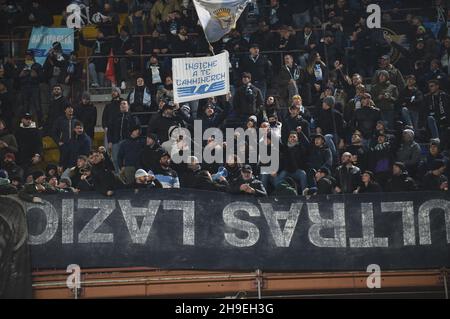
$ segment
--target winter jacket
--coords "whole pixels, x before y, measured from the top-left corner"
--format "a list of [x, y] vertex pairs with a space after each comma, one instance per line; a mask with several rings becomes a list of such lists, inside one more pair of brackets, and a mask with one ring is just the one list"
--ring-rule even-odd
[[193, 185], [193, 188], [201, 190], [210, 191], [226, 192], [227, 191], [229, 186], [227, 181], [215, 182], [213, 181], [207, 177], [200, 174], [201, 175], [197, 175]]
[[234, 111], [238, 114], [243, 116], [256, 115], [260, 111], [263, 106], [264, 102], [261, 91], [254, 85], [249, 83], [249, 85], [241, 85], [237, 90], [234, 97], [233, 101], [233, 105]]
[[296, 84], [299, 84], [300, 79], [304, 79], [305, 77], [304, 72], [295, 62], [291, 68], [286, 65], [282, 66], [278, 74], [277, 80], [278, 86], [278, 92], [281, 98], [285, 100], [289, 99], [289, 90], [288, 88], [291, 80], [294, 80]]
[[441, 153], [437, 154], [437, 156], [433, 156], [429, 153], [428, 153], [425, 159], [420, 162], [418, 169], [419, 176], [422, 177], [429, 171], [431, 171], [433, 167], [433, 162], [436, 160], [440, 160], [444, 161], [448, 168], [449, 162], [449, 158], [445, 156]]
[[65, 116], [64, 110], [66, 105], [70, 104], [68, 100], [64, 97], [62, 96], [54, 100], [53, 98], [52, 98], [49, 105], [48, 117], [46, 121], [46, 124], [47, 132], [51, 132], [50, 131], [59, 117], [64, 116]]
[[120, 97], [119, 98], [111, 100], [111, 102], [107, 104], [106, 105], [103, 111], [102, 118], [102, 127], [106, 129], [113, 119], [117, 118], [117, 116], [121, 113], [120, 110], [120, 104], [122, 100]]
[[358, 193], [362, 194], [363, 193], [378, 193], [382, 192], [382, 188], [381, 187], [378, 183], [374, 182], [369, 182], [367, 186], [363, 183], [362, 182]]
[[[405, 87], [405, 81], [400, 71], [391, 64], [392, 65], [388, 66], [385, 70], [389, 73], [389, 81], [394, 85], [400, 90]], [[372, 84], [376, 84], [378, 80], [379, 72], [382, 70], [378, 70], [375, 74], [372, 79]]]
[[425, 191], [441, 191], [441, 184], [448, 181], [447, 177], [443, 175], [438, 176], [434, 175], [430, 170], [425, 176], [423, 179], [421, 188]]
[[203, 113], [201, 117], [200, 117], [202, 121], [202, 128], [203, 132], [207, 130], [209, 128], [219, 128], [222, 124], [229, 114], [231, 110], [231, 105], [228, 101], [223, 104], [224, 108], [223, 109], [217, 106], [215, 107], [215, 111], [213, 115], [209, 117], [204, 113]]
[[183, 120], [178, 116], [168, 117], [164, 116], [160, 111], [152, 117], [148, 125], [147, 133], [153, 133], [157, 135], [161, 144], [169, 140], [169, 132], [170, 128], [174, 126], [178, 127], [179, 126], [183, 126]]
[[331, 150], [325, 145], [321, 146], [320, 148], [314, 145], [313, 145], [311, 150], [310, 153], [308, 166], [313, 169], [326, 168], [331, 169], [333, 164]]
[[409, 143], [403, 143], [400, 147], [397, 152], [397, 156], [396, 160], [400, 162], [402, 162], [408, 167], [416, 167], [419, 163], [421, 155], [421, 150], [420, 146], [417, 142], [413, 141]]
[[118, 154], [118, 161], [119, 167], [135, 167], [136, 169], [140, 167], [139, 163], [141, 153], [145, 145], [146, 139], [141, 137], [133, 138], [130, 137], [121, 144]]
[[48, 79], [53, 78], [51, 77], [56, 77], [58, 83], [64, 83], [64, 78], [65, 72], [64, 72], [67, 66], [69, 60], [69, 56], [65, 54], [62, 53], [59, 57], [55, 54], [48, 54], [43, 66], [44, 72], [44, 76]]
[[308, 139], [310, 138], [310, 125], [308, 121], [304, 119], [300, 114], [299, 116], [294, 118], [290, 116], [288, 116], [283, 120], [282, 133], [282, 140], [284, 143], [288, 141], [287, 140], [291, 131], [296, 131], [297, 127], [301, 127], [303, 132]]
[[400, 93], [398, 101], [400, 106], [405, 107], [409, 110], [416, 112], [420, 112], [422, 110], [424, 99], [423, 93], [417, 88], [415, 87], [411, 89], [407, 87], [404, 88], [404, 89], [400, 91]]
[[232, 181], [230, 188], [230, 192], [234, 194], [244, 194], [251, 195], [248, 193], [242, 192], [240, 189], [241, 185], [246, 184], [250, 184], [248, 185], [254, 189], [255, 189], [255, 193], [253, 195], [257, 197], [263, 197], [267, 196], [267, 193], [265, 188], [261, 181], [260, 181], [254, 177], [249, 181], [244, 181], [242, 177], [240, 177], [233, 182]]
[[[18, 81], [20, 88], [20, 89], [24, 90], [28, 89], [32, 87], [39, 87], [39, 83], [42, 81], [43, 77], [43, 70], [40, 64], [36, 62], [35, 62], [30, 66], [29, 66], [23, 63], [22, 64], [18, 66]], [[33, 70], [36, 72], [36, 76], [32, 76], [31, 74], [31, 70]]]
[[334, 109], [327, 109], [329, 110], [320, 109], [317, 116], [316, 123], [316, 127], [321, 128], [323, 135], [330, 134], [337, 134], [340, 138], [344, 138], [344, 122], [342, 114], [338, 111]]
[[353, 165], [349, 167], [340, 165], [337, 169], [335, 176], [336, 177], [337, 185], [341, 190], [342, 193], [346, 194], [350, 194], [354, 192], [361, 183], [361, 173], [359, 168]]
[[140, 125], [139, 121], [137, 117], [128, 112], [122, 113], [121, 111], [116, 117], [111, 119], [110, 123], [108, 125], [108, 129], [107, 134], [108, 142], [115, 144], [126, 139], [130, 137], [130, 129]]
[[92, 173], [92, 178], [93, 186], [94, 190], [102, 194], [106, 194], [109, 191], [113, 191], [119, 188], [123, 187], [123, 184], [120, 180], [114, 173], [114, 166], [108, 154], [104, 154], [105, 158], [103, 161], [95, 165], [92, 165], [91, 171]]
[[263, 82], [269, 82], [272, 75], [272, 66], [270, 61], [264, 56], [260, 54], [256, 57], [253, 58], [250, 54], [242, 57], [239, 63], [240, 73], [249, 72], [252, 76], [252, 81]]
[[359, 130], [362, 134], [365, 139], [368, 139], [372, 137], [378, 121], [381, 120], [381, 113], [379, 109], [374, 107], [362, 107], [362, 108], [355, 110], [353, 117], [352, 124], [352, 130]]
[[67, 148], [68, 155], [66, 163], [61, 163], [64, 168], [75, 166], [78, 158], [81, 154], [82, 155], [88, 156], [91, 149], [92, 143], [90, 137], [85, 133], [80, 135], [74, 134], [70, 140], [68, 141]]
[[82, 32], [79, 32], [79, 43], [92, 49], [92, 55], [88, 61], [94, 63], [97, 72], [105, 72], [107, 64], [107, 56], [109, 56], [111, 48], [111, 43], [105, 39], [86, 40], [83, 36]]
[[413, 179], [409, 177], [407, 172], [406, 171], [399, 174], [401, 175], [395, 176], [395, 175], [390, 179], [386, 185], [385, 190], [387, 192], [406, 192], [415, 191], [417, 190], [417, 186]]
[[36, 128], [36, 123], [32, 122], [30, 126], [26, 127], [21, 123], [15, 134], [18, 146], [19, 151], [17, 155], [17, 162], [22, 165], [23, 164], [28, 163], [35, 154], [39, 154], [42, 155], [42, 148], [43, 150], [41, 131]]
[[73, 136], [75, 134], [73, 130], [74, 130], [75, 124], [78, 120], [74, 117], [73, 117], [69, 119], [65, 116], [63, 116], [58, 118], [56, 122], [54, 124], [52, 133], [52, 137], [55, 143], [57, 144], [62, 141], [66, 145]]
[[86, 105], [80, 104], [74, 111], [74, 115], [78, 120], [82, 122], [84, 126], [84, 130], [89, 137], [93, 140], [94, 138], [95, 128], [97, 121], [97, 110], [95, 106], [91, 103], [90, 103]]
[[130, 111], [133, 112], [140, 112], [149, 111], [151, 107], [152, 100], [151, 99], [151, 93], [150, 91], [147, 87], [144, 86], [140, 87], [135, 87], [129, 94], [127, 98], [127, 100], [130, 106]]
[[317, 191], [317, 195], [326, 195], [333, 194], [334, 189], [333, 185], [334, 186], [333, 180], [328, 177], [324, 177], [322, 178], [316, 182]]
[[151, 146], [145, 145], [142, 150], [140, 154], [140, 163], [139, 167], [140, 167], [147, 171], [149, 170], [153, 170], [158, 167], [162, 150], [160, 143], [156, 143]]
[[[376, 106], [382, 111], [393, 111], [399, 95], [397, 86], [393, 85], [390, 81], [387, 81], [383, 83], [376, 83], [371, 89], [371, 94]], [[384, 96], [384, 98], [380, 100], [379, 96]]]
[[450, 96], [443, 91], [439, 91], [436, 95], [428, 94], [425, 96], [424, 105], [424, 110], [425, 114], [422, 115], [423, 120], [428, 116], [433, 116], [437, 121], [438, 127], [450, 128]]
[[360, 144], [351, 144], [345, 148], [345, 152], [348, 152], [353, 155], [357, 156], [357, 163], [354, 163], [354, 165], [358, 166], [361, 170], [362, 171], [366, 170], [367, 166], [368, 156], [368, 151], [369, 151], [364, 145]]
[[293, 173], [299, 169], [303, 170], [307, 170], [308, 145], [301, 141], [294, 146], [290, 146], [282, 143], [280, 156], [281, 164], [281, 170], [289, 173]]
[[121, 39], [119, 35], [113, 42], [113, 45], [114, 55], [121, 56], [127, 56], [126, 51], [133, 49], [136, 55], [137, 51], [136, 48], [136, 44], [134, 40], [131, 36], [129, 36], [125, 39]]

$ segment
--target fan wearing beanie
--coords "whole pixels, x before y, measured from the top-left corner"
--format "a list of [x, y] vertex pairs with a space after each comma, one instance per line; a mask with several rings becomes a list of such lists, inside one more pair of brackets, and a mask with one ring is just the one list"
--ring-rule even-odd
[[409, 129], [405, 129], [402, 134], [402, 142], [397, 152], [396, 157], [397, 161], [404, 163], [409, 173], [414, 176], [421, 158], [421, 149], [418, 143], [414, 141], [415, 134], [413, 130]]
[[161, 183], [157, 180], [156, 179], [152, 171], [147, 172], [143, 169], [138, 169], [135, 173], [135, 181], [132, 187], [137, 193], [139, 189], [158, 188], [162, 188], [162, 187]]
[[394, 162], [392, 169], [392, 178], [388, 180], [385, 190], [387, 192], [402, 192], [417, 191], [417, 184], [409, 175], [405, 165], [401, 162]]
[[321, 134], [325, 137], [327, 144], [330, 148], [335, 158], [337, 156], [336, 143], [339, 143], [339, 148], [343, 149], [344, 145], [344, 129], [343, 124], [344, 122], [342, 114], [334, 108], [336, 102], [334, 97], [330, 96], [325, 98], [322, 103], [322, 108], [318, 111], [316, 125], [316, 133]]

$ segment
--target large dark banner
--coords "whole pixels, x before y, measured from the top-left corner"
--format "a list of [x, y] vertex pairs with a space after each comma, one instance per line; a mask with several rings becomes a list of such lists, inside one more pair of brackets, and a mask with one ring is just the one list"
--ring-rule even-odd
[[168, 269], [298, 271], [366, 270], [368, 265], [377, 264], [384, 270], [450, 267], [450, 195], [439, 193], [382, 194], [314, 197], [258, 198], [190, 190], [157, 190], [137, 193], [127, 191], [110, 198], [92, 193], [88, 194], [44, 197], [45, 205], [27, 204], [27, 211], [32, 264], [34, 269], [64, 269], [70, 264], [78, 264], [82, 268], [144, 266]]

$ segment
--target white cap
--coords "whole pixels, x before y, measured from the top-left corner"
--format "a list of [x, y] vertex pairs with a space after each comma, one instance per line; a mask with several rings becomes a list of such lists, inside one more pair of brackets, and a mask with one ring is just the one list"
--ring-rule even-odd
[[135, 173], [135, 178], [143, 177], [147, 177], [148, 175], [148, 174], [145, 170], [141, 169], [138, 169]]

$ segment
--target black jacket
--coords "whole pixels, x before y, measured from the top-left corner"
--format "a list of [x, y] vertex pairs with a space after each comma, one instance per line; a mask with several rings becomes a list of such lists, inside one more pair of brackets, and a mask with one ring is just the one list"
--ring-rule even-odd
[[[286, 171], [289, 173], [294, 173], [297, 169], [306, 170], [307, 168], [308, 148], [308, 144], [303, 143], [305, 142], [300, 141], [297, 145], [289, 147], [288, 145], [282, 143], [280, 156], [281, 164], [281, 170]], [[303, 134], [303, 139], [307, 139], [306, 138]]]
[[68, 155], [66, 163], [61, 163], [64, 168], [75, 166], [78, 158], [81, 154], [82, 155], [88, 156], [92, 146], [92, 142], [89, 136], [85, 133], [81, 134], [82, 135], [73, 134], [72, 138], [69, 141], [67, 147]]
[[225, 182], [215, 182], [205, 176], [201, 175], [197, 175], [193, 185], [193, 188], [201, 190], [210, 191], [226, 192], [228, 189], [228, 184], [225, 180]]
[[382, 192], [381, 186], [378, 183], [374, 182], [369, 182], [367, 186], [363, 183], [362, 182], [359, 191], [359, 193], [377, 193]]
[[423, 102], [424, 98], [423, 94], [418, 88], [414, 88], [411, 90], [407, 87], [406, 87], [400, 91], [398, 102], [402, 107], [405, 107], [412, 111], [419, 112], [420, 112], [423, 106]]
[[409, 177], [407, 172], [403, 172], [403, 173], [397, 176], [392, 176], [392, 177], [388, 182], [386, 185], [385, 190], [387, 192], [408, 192], [417, 190], [417, 186], [412, 178]]
[[143, 147], [143, 148], [140, 155], [140, 167], [146, 170], [147, 171], [156, 169], [159, 165], [160, 157], [162, 150], [162, 149], [159, 143], [155, 143], [154, 145], [150, 146], [147, 145]]
[[35, 154], [39, 154], [42, 155], [42, 140], [41, 131], [36, 128], [34, 121], [30, 127], [25, 127], [21, 124], [17, 130], [15, 134], [18, 146], [19, 151], [17, 155], [17, 162], [22, 165], [23, 164], [28, 163]]
[[241, 85], [237, 90], [234, 97], [233, 102], [234, 110], [237, 114], [245, 116], [250, 115], [256, 115], [260, 110], [263, 106], [264, 102], [261, 91], [256, 87], [252, 84], [248, 85]]
[[120, 114], [120, 104], [123, 99], [119, 98], [117, 99], [111, 100], [111, 102], [107, 104], [106, 105], [103, 111], [102, 118], [102, 126], [103, 128], [107, 128], [111, 121], [115, 118]]
[[326, 195], [333, 194], [334, 187], [332, 180], [326, 177], [324, 177], [317, 181], [317, 195]]
[[134, 167], [137, 169], [139, 166], [140, 155], [144, 146], [146, 141], [144, 137], [132, 138], [130, 137], [121, 144], [118, 154], [118, 161], [119, 167]]
[[361, 171], [365, 171], [367, 169], [368, 157], [368, 150], [365, 146], [361, 145], [353, 145], [353, 144], [346, 147], [345, 151], [348, 152], [353, 155], [357, 156], [357, 163], [353, 163], [359, 167]]
[[353, 117], [352, 124], [352, 130], [359, 130], [362, 134], [365, 139], [368, 139], [372, 137], [378, 121], [381, 120], [381, 113], [379, 109], [372, 107], [363, 107], [356, 110]]
[[244, 56], [240, 59], [239, 66], [239, 70], [241, 74], [244, 72], [249, 72], [252, 76], [252, 81], [265, 82], [269, 82], [272, 75], [272, 69], [270, 61], [264, 56], [260, 54], [255, 58], [253, 58], [249, 55]]
[[341, 190], [342, 193], [349, 193], [349, 194], [353, 193], [361, 183], [361, 173], [359, 168], [355, 166], [349, 168], [345, 166], [339, 166], [336, 171], [336, 177], [337, 185]]
[[55, 143], [58, 144], [59, 142], [63, 142], [65, 144], [69, 142], [69, 141], [75, 133], [73, 131], [75, 124], [77, 120], [74, 116], [70, 119], [68, 119], [65, 115], [60, 117], [59, 117], [54, 124], [53, 130], [52, 133], [52, 137]]
[[95, 165], [93, 165], [91, 169], [93, 186], [94, 190], [102, 194], [106, 194], [108, 191], [112, 191], [119, 188], [123, 186], [123, 184], [114, 173], [114, 166], [111, 160], [107, 154], [104, 154], [105, 160]]
[[49, 79], [53, 77], [57, 74], [57, 81], [60, 83], [64, 83], [64, 77], [66, 68], [69, 60], [69, 56], [65, 54], [61, 54], [61, 58], [58, 58], [56, 54], [49, 54], [46, 59], [43, 66], [44, 71], [44, 75], [46, 79]]
[[344, 122], [342, 114], [338, 111], [334, 109], [327, 109], [329, 110], [320, 109], [317, 116], [316, 127], [321, 127], [323, 135], [330, 134], [337, 134], [340, 138], [344, 138]]
[[113, 44], [114, 55], [121, 56], [120, 58], [122, 58], [127, 55], [126, 52], [127, 51], [131, 49], [135, 50], [134, 51], [134, 55], [138, 53], [136, 49], [136, 44], [134, 40], [131, 35], [124, 41], [118, 37], [115, 40]]
[[301, 127], [304, 134], [309, 140], [310, 136], [310, 125], [308, 121], [306, 120], [300, 115], [299, 116], [294, 118], [289, 115], [281, 122], [283, 123], [282, 130], [282, 142], [286, 142], [288, 138], [291, 131], [296, 131], [297, 127]]
[[450, 96], [446, 93], [444, 91], [440, 91], [439, 93], [435, 95], [428, 94], [425, 96], [424, 107], [424, 111], [427, 113], [422, 116], [423, 120], [427, 117], [424, 116], [433, 116], [437, 121], [438, 126], [448, 128], [450, 128]]
[[82, 122], [84, 126], [84, 130], [88, 136], [92, 139], [94, 139], [95, 125], [96, 127], [97, 119], [97, 110], [95, 106], [91, 103], [90, 103], [86, 105], [80, 104], [74, 111], [74, 115], [78, 120]]
[[129, 112], [125, 113], [119, 113], [116, 117], [112, 119], [108, 125], [107, 138], [108, 136], [108, 142], [115, 144], [123, 140], [127, 139], [130, 135], [130, 129], [140, 125], [138, 118]]
[[438, 191], [442, 190], [440, 188], [441, 184], [447, 181], [447, 178], [443, 175], [439, 176], [435, 176], [430, 170], [425, 176], [423, 179], [422, 184], [422, 189], [425, 191]]
[[160, 112], [151, 118], [149, 123], [147, 132], [157, 134], [160, 142], [163, 143], [169, 140], [169, 129], [173, 126], [183, 126], [183, 120], [178, 116], [168, 117], [162, 116], [164, 115]]
[[331, 169], [333, 164], [332, 155], [331, 150], [325, 145], [322, 146], [324, 147], [317, 147], [313, 145], [310, 151], [309, 159], [308, 164], [309, 168], [317, 169], [322, 168], [326, 168]]
[[64, 97], [62, 96], [57, 99], [52, 98], [49, 105], [48, 118], [46, 121], [46, 125], [48, 132], [49, 132], [58, 118], [65, 115], [64, 111], [65, 107], [65, 106], [69, 104], [69, 101]]
[[236, 194], [247, 194], [249, 193], [241, 192], [240, 188], [242, 184], [249, 184], [250, 187], [254, 188], [256, 192], [255, 192], [254, 196], [261, 197], [267, 196], [267, 193], [265, 188], [261, 181], [260, 181], [253, 177], [252, 180], [248, 181], [244, 181], [242, 177], [237, 178], [234, 182], [233, 181], [230, 187], [230, 192]]
[[83, 36], [83, 32], [79, 32], [79, 43], [92, 49], [92, 55], [89, 61], [95, 64], [96, 72], [106, 72], [107, 60], [107, 56], [109, 56], [111, 48], [111, 42], [105, 39], [86, 40]]
[[[43, 70], [40, 64], [36, 62], [35, 62], [30, 66], [25, 65], [27, 64], [22, 63], [22, 64], [18, 66], [18, 83], [21, 89], [27, 89], [33, 87], [39, 87], [39, 83], [42, 81], [43, 77]], [[33, 70], [36, 72], [36, 76], [32, 76], [31, 74], [31, 70]]]

